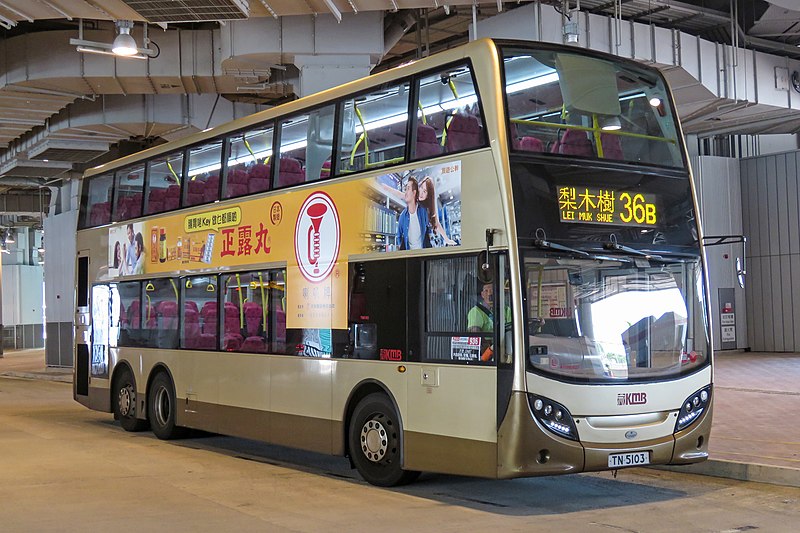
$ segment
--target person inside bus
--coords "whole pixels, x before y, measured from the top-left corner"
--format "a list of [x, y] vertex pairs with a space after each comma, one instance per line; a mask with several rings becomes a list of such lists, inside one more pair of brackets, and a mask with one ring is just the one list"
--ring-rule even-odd
[[399, 250], [419, 249], [431, 247], [429, 236], [429, 218], [427, 209], [419, 203], [419, 185], [415, 178], [409, 176], [404, 189], [404, 196], [407, 206], [399, 215], [396, 239], [396, 243]]
[[[493, 283], [484, 283], [479, 294], [480, 299], [477, 304], [470, 309], [467, 316], [467, 330], [471, 332], [490, 333], [494, 332], [494, 319], [493, 312], [494, 308], [493, 289]], [[493, 344], [490, 339], [485, 338], [482, 344], [481, 355], [481, 360], [485, 362], [491, 360], [493, 356]], [[509, 306], [505, 306], [505, 325], [511, 324], [511, 310]]]
[[450, 238], [449, 231], [449, 225], [445, 210], [443, 208], [435, 192], [433, 181], [430, 176], [425, 176], [421, 181], [419, 185], [419, 203], [426, 209], [429, 219], [429, 228], [430, 233], [429, 240], [432, 247], [451, 246], [456, 245], [456, 242]]
[[135, 260], [131, 274], [144, 274], [145, 256], [145, 249], [141, 232], [135, 233]]

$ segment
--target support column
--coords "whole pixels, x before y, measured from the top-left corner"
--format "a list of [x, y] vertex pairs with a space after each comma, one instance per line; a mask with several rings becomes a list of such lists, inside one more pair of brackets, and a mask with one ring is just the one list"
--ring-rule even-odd
[[73, 334], [75, 280], [76, 244], [75, 231], [78, 215], [76, 198], [78, 187], [77, 181], [71, 181], [61, 187], [60, 196], [65, 200], [44, 219], [45, 237], [45, 288], [46, 322], [45, 362], [48, 367], [69, 367], [73, 365], [73, 351], [74, 347]]

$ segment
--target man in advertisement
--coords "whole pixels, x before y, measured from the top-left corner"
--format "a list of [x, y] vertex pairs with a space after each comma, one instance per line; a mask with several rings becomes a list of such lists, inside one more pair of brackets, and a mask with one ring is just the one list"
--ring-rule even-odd
[[428, 212], [419, 202], [419, 185], [415, 178], [409, 176], [404, 189], [404, 197], [407, 207], [399, 214], [396, 242], [398, 249], [403, 250], [427, 248], [431, 247], [429, 236], [430, 230]]

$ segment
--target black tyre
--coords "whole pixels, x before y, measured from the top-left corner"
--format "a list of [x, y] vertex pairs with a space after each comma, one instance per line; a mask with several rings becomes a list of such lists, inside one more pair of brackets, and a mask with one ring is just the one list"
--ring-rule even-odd
[[175, 439], [185, 437], [187, 429], [176, 425], [176, 396], [171, 378], [165, 373], [161, 372], [154, 377], [148, 393], [148, 416], [153, 433], [160, 439], [165, 440]]
[[125, 369], [115, 378], [112, 393], [112, 397], [113, 411], [115, 420], [119, 420], [122, 428], [130, 432], [136, 432], [146, 430], [148, 425], [146, 420], [137, 418], [137, 397], [134, 379], [129, 369]]
[[353, 413], [349, 428], [349, 449], [352, 460], [362, 477], [371, 484], [379, 486], [395, 486], [412, 482], [419, 476], [419, 472], [402, 470], [402, 455], [401, 426], [399, 418], [389, 398], [385, 394], [373, 393], [362, 399], [357, 405]]

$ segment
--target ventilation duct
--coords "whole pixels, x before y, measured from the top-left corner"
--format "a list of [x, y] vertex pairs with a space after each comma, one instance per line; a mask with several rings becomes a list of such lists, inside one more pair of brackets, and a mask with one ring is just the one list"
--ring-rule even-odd
[[245, 0], [185, 0], [168, 2], [163, 0], [123, 0], [123, 2], [136, 11], [150, 23], [172, 23], [247, 19], [250, 14], [249, 3]]

